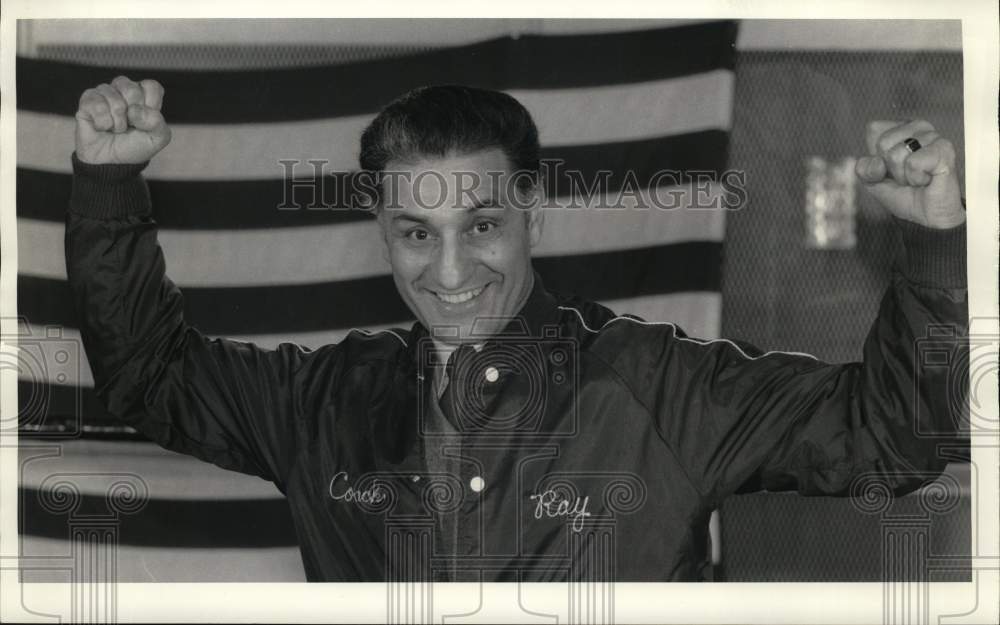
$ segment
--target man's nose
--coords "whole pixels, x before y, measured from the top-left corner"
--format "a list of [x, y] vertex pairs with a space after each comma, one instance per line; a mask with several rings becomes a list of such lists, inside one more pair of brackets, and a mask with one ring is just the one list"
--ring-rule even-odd
[[435, 279], [442, 288], [450, 290], [457, 290], [466, 285], [472, 269], [472, 265], [468, 251], [459, 238], [447, 236], [442, 238], [441, 244], [438, 248], [435, 264]]

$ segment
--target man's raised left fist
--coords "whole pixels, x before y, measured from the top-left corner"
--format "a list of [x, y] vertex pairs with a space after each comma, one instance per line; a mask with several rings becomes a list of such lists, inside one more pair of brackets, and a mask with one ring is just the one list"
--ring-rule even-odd
[[907, 121], [871, 121], [867, 127], [866, 143], [869, 155], [859, 158], [856, 164], [856, 174], [878, 201], [896, 216], [931, 228], [950, 228], [965, 222], [965, 212], [961, 202], [961, 193], [955, 165], [956, 156], [953, 144], [938, 134], [929, 122], [923, 120]]

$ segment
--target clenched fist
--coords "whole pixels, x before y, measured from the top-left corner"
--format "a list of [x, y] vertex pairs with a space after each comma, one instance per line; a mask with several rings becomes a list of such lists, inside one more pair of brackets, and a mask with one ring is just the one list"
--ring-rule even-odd
[[960, 187], [955, 166], [956, 154], [951, 142], [941, 137], [928, 121], [918, 120], [909, 122], [887, 121], [873, 121], [868, 124], [866, 140], [869, 156], [857, 159], [856, 174], [875, 197], [895, 216], [932, 228], [950, 228], [965, 222], [965, 212], [961, 203]]
[[164, 95], [164, 88], [154, 80], [143, 80], [137, 83], [124, 76], [118, 76], [110, 84], [103, 84], [85, 91], [81, 96], [76, 116], [76, 155], [81, 161], [93, 164], [126, 164], [141, 163], [149, 160], [169, 143], [172, 134], [160, 111]]

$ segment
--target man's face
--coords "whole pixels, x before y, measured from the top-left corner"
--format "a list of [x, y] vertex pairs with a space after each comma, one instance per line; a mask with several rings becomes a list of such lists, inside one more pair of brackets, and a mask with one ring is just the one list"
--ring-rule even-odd
[[421, 323], [442, 343], [478, 342], [504, 328], [505, 320], [517, 314], [527, 299], [534, 282], [529, 252], [541, 236], [541, 218], [537, 200], [529, 201], [510, 184], [510, 161], [499, 148], [445, 157], [431, 157], [410, 163], [390, 162], [387, 169], [390, 173], [385, 190], [386, 205], [379, 214], [397, 290]]

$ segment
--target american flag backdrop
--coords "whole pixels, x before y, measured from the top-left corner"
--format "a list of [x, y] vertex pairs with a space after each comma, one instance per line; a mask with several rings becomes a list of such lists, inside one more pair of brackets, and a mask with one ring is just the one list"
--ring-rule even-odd
[[[627, 207], [651, 192], [640, 185], [661, 170], [720, 173], [725, 169], [732, 110], [735, 23], [721, 20], [637, 31], [504, 37], [453, 47], [399, 52], [380, 58], [241, 69], [230, 65], [186, 67], [129, 66], [134, 50], [123, 50], [109, 63], [82, 63], [23, 56], [17, 62], [17, 143], [18, 309], [27, 336], [78, 340], [63, 256], [64, 216], [71, 187], [70, 162], [76, 101], [85, 89], [124, 74], [134, 79], [155, 78], [167, 89], [163, 112], [173, 131], [173, 141], [145, 170], [170, 278], [183, 290], [188, 321], [205, 333], [273, 346], [286, 341], [315, 346], [336, 341], [352, 328], [380, 329], [411, 324], [411, 315], [396, 293], [373, 218], [347, 204], [334, 173], [355, 170], [361, 131], [379, 109], [399, 94], [420, 85], [458, 83], [503, 90], [525, 103], [539, 127], [544, 159], [556, 159], [588, 180], [608, 169], [608, 194], [622, 193], [630, 173], [641, 183], [621, 209], [599, 209], [601, 196], [582, 209], [550, 209], [534, 262], [549, 289], [601, 301], [617, 312], [675, 322], [690, 334], [710, 339], [718, 335], [724, 210], [688, 210], [694, 190], [681, 184], [679, 210]], [[22, 532], [41, 555], [61, 550], [67, 521], [37, 503], [52, 467], [80, 471], [111, 467], [141, 474], [149, 488], [149, 503], [122, 524], [119, 578], [123, 581], [267, 580], [296, 579], [297, 556], [281, 496], [271, 486], [156, 449], [106, 415], [94, 397], [92, 377], [84, 359], [79, 367], [22, 369], [19, 386], [22, 440], [66, 437], [61, 456], [22, 464]], [[556, 176], [545, 181], [554, 196], [570, 185]], [[308, 160], [325, 162], [322, 178], [307, 184], [314, 173]], [[58, 341], [38, 341], [41, 360]], [[292, 181], [282, 160], [298, 161]], [[256, 566], [267, 555], [268, 568]]]

